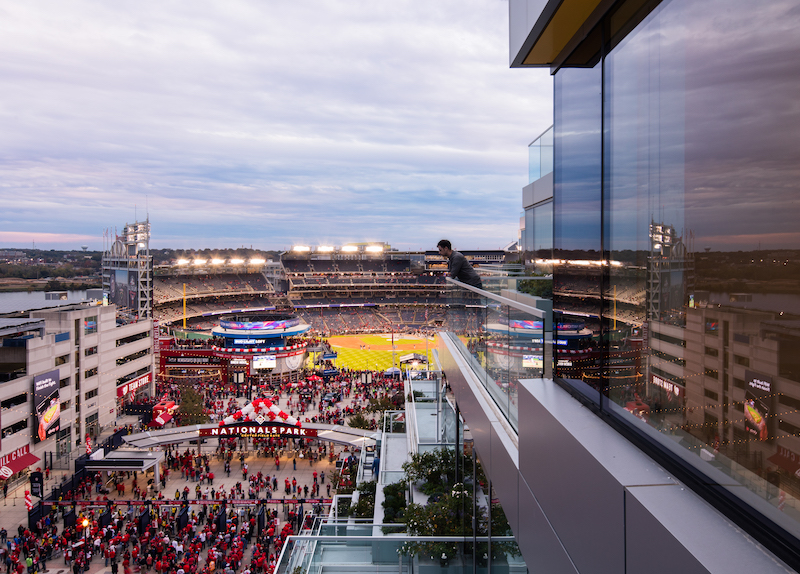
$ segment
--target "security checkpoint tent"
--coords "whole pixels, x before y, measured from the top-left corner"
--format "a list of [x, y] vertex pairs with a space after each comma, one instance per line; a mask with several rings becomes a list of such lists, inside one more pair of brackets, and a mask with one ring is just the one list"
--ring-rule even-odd
[[88, 471], [135, 471], [144, 472], [153, 467], [156, 483], [160, 480], [159, 464], [165, 457], [165, 453], [159, 450], [153, 451], [149, 451], [129, 449], [118, 449], [110, 451], [102, 458], [88, 460], [83, 467]]

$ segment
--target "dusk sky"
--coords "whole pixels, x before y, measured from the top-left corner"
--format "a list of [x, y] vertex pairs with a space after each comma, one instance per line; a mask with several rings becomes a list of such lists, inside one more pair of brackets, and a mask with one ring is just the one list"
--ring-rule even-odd
[[311, 0], [307, 2], [87, 2], [5, 3], [0, 13], [1, 72], [4, 88], [0, 96], [0, 196], [0, 247], [32, 247], [47, 249], [103, 248], [103, 231], [150, 215], [153, 247], [193, 248], [250, 246], [281, 250], [297, 243], [338, 245], [352, 241], [386, 241], [398, 249], [431, 249], [445, 236], [461, 249], [496, 249], [517, 238], [522, 187], [527, 184], [527, 145], [552, 123], [552, 80], [547, 69], [523, 70], [508, 68], [508, 2], [501, 0], [456, 0], [381, 2]]

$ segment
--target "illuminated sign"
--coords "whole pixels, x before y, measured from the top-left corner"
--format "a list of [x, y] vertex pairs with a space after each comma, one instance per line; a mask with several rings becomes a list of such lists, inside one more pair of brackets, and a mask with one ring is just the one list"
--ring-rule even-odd
[[523, 355], [522, 360], [522, 364], [523, 368], [530, 368], [543, 369], [543, 360], [542, 356], [534, 355]]
[[262, 345], [267, 343], [268, 339], [260, 339], [249, 338], [245, 339], [234, 339], [230, 342], [235, 345]]
[[218, 364], [221, 362], [221, 358], [210, 356], [184, 356], [180, 357], [168, 356], [164, 358], [166, 364]]
[[129, 382], [117, 387], [117, 397], [123, 397], [130, 392], [134, 392], [140, 388], [150, 384], [152, 373], [148, 373]]
[[300, 318], [285, 319], [268, 321], [242, 321], [220, 320], [220, 328], [228, 330], [241, 330], [245, 331], [262, 330], [273, 330], [290, 328], [300, 324]]
[[292, 437], [316, 437], [317, 433], [316, 429], [309, 429], [286, 424], [274, 423], [261, 425], [254, 423], [244, 423], [212, 428], [203, 428], [199, 430], [199, 435], [203, 437], [213, 437], [217, 436], [226, 437], [251, 437], [274, 438], [291, 436]]
[[771, 440], [775, 433], [775, 418], [773, 414], [775, 410], [775, 397], [773, 391], [773, 382], [771, 377], [748, 370], [745, 370], [746, 390], [743, 408], [745, 416], [745, 427], [748, 432], [754, 435], [761, 441]]
[[677, 396], [683, 396], [683, 388], [680, 386], [672, 382], [660, 377], [656, 375], [652, 375], [651, 383], [665, 390], [669, 394], [674, 394]]
[[268, 369], [275, 368], [277, 364], [277, 360], [275, 355], [264, 355], [253, 357], [252, 362], [252, 369]]
[[539, 320], [538, 321], [532, 320], [509, 320], [508, 323], [509, 327], [517, 329], [534, 329], [539, 330], [543, 329], [543, 321]]
[[34, 444], [45, 440], [60, 430], [60, 406], [59, 383], [59, 371], [55, 370], [33, 377], [34, 412], [37, 431], [33, 434]]

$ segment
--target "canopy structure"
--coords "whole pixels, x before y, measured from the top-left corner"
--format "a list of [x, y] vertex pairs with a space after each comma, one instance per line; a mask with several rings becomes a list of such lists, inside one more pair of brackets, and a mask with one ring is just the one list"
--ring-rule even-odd
[[406, 363], [411, 363], [415, 362], [422, 363], [427, 363], [427, 359], [426, 356], [418, 353], [412, 353], [400, 356], [399, 360], [401, 364]]
[[154, 468], [155, 480], [159, 481], [159, 462], [165, 458], [165, 453], [162, 451], [149, 451], [129, 449], [119, 449], [111, 451], [102, 458], [96, 459], [92, 459], [86, 462], [85, 469], [92, 471], [115, 471], [119, 470], [136, 471], [144, 471]]
[[[210, 437], [201, 436], [201, 429], [220, 429], [219, 424], [207, 424], [203, 425], [191, 425], [166, 429], [153, 430], [124, 436], [123, 440], [131, 446], [139, 448], [148, 448], [187, 442], [196, 442]], [[361, 447], [375, 444], [380, 433], [373, 431], [355, 428], [342, 425], [332, 425], [312, 423], [303, 423], [303, 429], [310, 429], [316, 431], [315, 438], [355, 447]]]

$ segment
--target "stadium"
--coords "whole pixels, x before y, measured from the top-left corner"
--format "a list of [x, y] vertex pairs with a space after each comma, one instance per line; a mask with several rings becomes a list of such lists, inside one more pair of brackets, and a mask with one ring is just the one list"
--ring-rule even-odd
[[[309, 359], [322, 364], [322, 353], [333, 351], [319, 344], [309, 344], [293, 358], [280, 357], [277, 364], [260, 373], [253, 370], [251, 358], [273, 352], [264, 337], [246, 336], [229, 338], [230, 346], [220, 345], [220, 322], [226, 314], [253, 318], [269, 312], [300, 320], [304, 337], [314, 341], [336, 336], [343, 346], [380, 350], [380, 341], [362, 338], [344, 342], [340, 336], [395, 334], [422, 336], [447, 323], [448, 329], [472, 339], [480, 335], [474, 311], [447, 314], [446, 263], [436, 252], [400, 252], [381, 243], [343, 246], [338, 248], [297, 246], [281, 254], [279, 261], [183, 259], [154, 270], [153, 316], [162, 334], [159, 371], [162, 375], [193, 380], [213, 378], [229, 383], [242, 383], [253, 377], [264, 383], [300, 379]], [[644, 270], [626, 261], [617, 266], [615, 285], [600, 286], [600, 268], [593, 270], [577, 259], [547, 262], [559, 266], [560, 279], [553, 287], [555, 317], [558, 324], [554, 350], [560, 368], [589, 383], [603, 373], [597, 367], [602, 348], [600, 333], [604, 330], [596, 311], [598, 301], [613, 307], [614, 322], [606, 327], [613, 353], [619, 357], [614, 368], [622, 383], [635, 385], [641, 382], [640, 368], [626, 356], [640, 345], [645, 293], [638, 289]], [[505, 353], [527, 369], [542, 364], [541, 342], [526, 342], [523, 328], [521, 341], [492, 343], [499, 335], [484, 332], [497, 357]], [[506, 262], [504, 250], [465, 252], [478, 269]], [[289, 337], [274, 337], [274, 348], [290, 348]]]
[[[160, 378], [191, 383], [217, 380], [229, 385], [253, 382], [262, 385], [301, 380], [309, 362], [322, 374], [335, 372], [334, 352], [322, 338], [358, 335], [364, 337], [343, 344], [357, 353], [369, 348], [379, 359], [355, 358], [366, 367], [384, 365], [379, 353], [387, 354], [390, 367], [396, 364], [394, 337], [410, 337], [402, 350], [417, 353], [427, 345], [420, 341], [444, 322], [447, 299], [444, 277], [446, 262], [435, 252], [397, 252], [385, 244], [359, 244], [339, 248], [297, 247], [280, 255], [280, 261], [183, 259], [153, 270], [153, 317], [159, 329], [158, 371]], [[466, 253], [476, 267], [504, 262], [504, 251], [477, 251]], [[465, 333], [475, 329], [475, 322], [460, 317], [458, 331]]]

